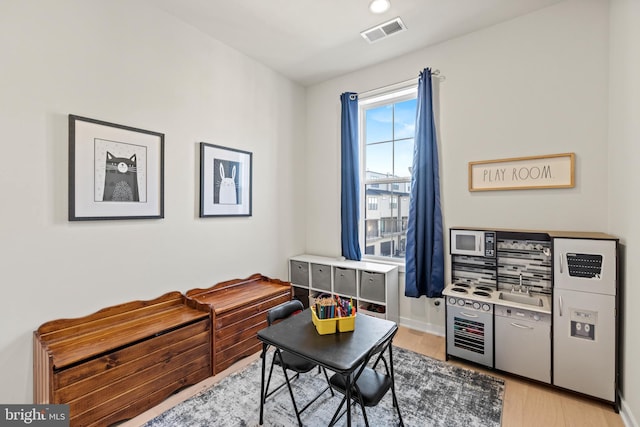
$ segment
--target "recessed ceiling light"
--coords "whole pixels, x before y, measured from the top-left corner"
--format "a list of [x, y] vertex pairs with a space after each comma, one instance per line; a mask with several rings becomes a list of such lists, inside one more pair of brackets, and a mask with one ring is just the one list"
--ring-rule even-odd
[[388, 0], [372, 0], [369, 5], [369, 8], [372, 13], [374, 13], [378, 14], [386, 12], [390, 7], [390, 1]]

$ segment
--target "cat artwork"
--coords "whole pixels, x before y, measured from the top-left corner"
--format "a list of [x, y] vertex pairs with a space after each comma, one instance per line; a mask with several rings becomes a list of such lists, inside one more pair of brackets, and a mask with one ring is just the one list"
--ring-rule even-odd
[[237, 196], [235, 179], [236, 175], [236, 168], [235, 164], [232, 168], [232, 174], [231, 178], [226, 177], [224, 167], [222, 162], [219, 162], [219, 168], [220, 178], [219, 191], [218, 204], [237, 204]]
[[116, 157], [109, 152], [107, 152], [103, 201], [134, 202], [139, 202], [139, 196], [137, 174], [137, 163], [135, 154], [129, 158], [121, 157]]

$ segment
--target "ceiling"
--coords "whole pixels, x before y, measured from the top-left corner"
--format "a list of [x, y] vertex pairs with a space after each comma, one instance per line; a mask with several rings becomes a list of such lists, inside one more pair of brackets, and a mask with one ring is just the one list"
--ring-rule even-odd
[[[558, 0], [391, 0], [391, 10], [377, 16], [368, 10], [368, 0], [146, 0], [151, 4], [184, 21], [221, 42], [249, 56], [305, 87], [344, 74], [517, 17], [562, 1]], [[361, 37], [360, 32], [399, 16], [408, 29], [371, 44]]]

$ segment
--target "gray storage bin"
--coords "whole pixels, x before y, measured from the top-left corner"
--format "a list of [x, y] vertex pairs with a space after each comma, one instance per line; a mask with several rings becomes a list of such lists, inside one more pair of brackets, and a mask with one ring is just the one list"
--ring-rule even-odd
[[309, 286], [309, 268], [307, 262], [292, 260], [290, 262], [290, 279], [291, 283], [302, 286], [307, 287]]
[[385, 302], [385, 275], [381, 273], [362, 271], [360, 281], [360, 298], [368, 300], [377, 301], [383, 303]]
[[327, 265], [319, 264], [311, 264], [311, 287], [314, 289], [318, 289], [328, 291], [326, 292], [331, 292], [331, 266]]
[[353, 269], [336, 267], [334, 275], [334, 293], [342, 295], [352, 296], [355, 297], [356, 295], [356, 270]]

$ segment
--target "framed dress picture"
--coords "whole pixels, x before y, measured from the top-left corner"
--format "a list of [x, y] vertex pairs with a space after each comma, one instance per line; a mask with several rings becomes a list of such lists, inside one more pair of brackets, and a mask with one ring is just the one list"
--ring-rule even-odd
[[151, 219], [164, 217], [164, 134], [69, 114], [69, 220]]
[[229, 216], [252, 216], [252, 153], [236, 149], [200, 142], [200, 217]]

